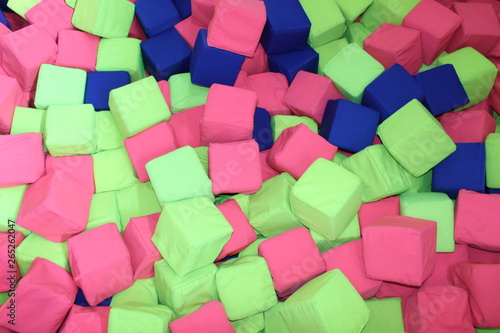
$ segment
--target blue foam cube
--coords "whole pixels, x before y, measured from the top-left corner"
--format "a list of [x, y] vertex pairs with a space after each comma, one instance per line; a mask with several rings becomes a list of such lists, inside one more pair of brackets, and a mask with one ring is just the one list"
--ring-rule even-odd
[[[90, 305], [86, 299], [81, 289], [78, 289], [77, 294], [75, 299], [74, 304], [85, 307], [89, 307]], [[112, 298], [113, 297], [109, 297], [98, 304], [95, 306], [110, 306]]]
[[360, 151], [369, 146], [372, 145], [379, 122], [380, 115], [377, 111], [343, 99], [337, 99], [328, 101], [320, 128], [319, 134], [332, 144], [344, 150], [355, 153]]
[[85, 92], [84, 103], [93, 105], [96, 111], [109, 110], [108, 99], [109, 101], [109, 94], [111, 90], [124, 86], [130, 83], [131, 81], [129, 73], [125, 71], [100, 71], [96, 72], [88, 72]]
[[289, 85], [292, 82], [298, 72], [302, 70], [317, 74], [318, 70], [319, 54], [307, 44], [305, 49], [301, 51], [297, 51], [277, 54], [268, 55], [269, 67], [271, 72], [278, 72], [284, 74], [287, 78]]
[[173, 0], [174, 3], [182, 19], [184, 19], [190, 16], [191, 16], [192, 11], [191, 8], [191, 0]]
[[168, 80], [172, 75], [189, 72], [189, 63], [191, 55], [191, 50], [189, 46], [175, 28], [171, 28], [142, 42], [141, 45], [142, 54], [146, 71], [155, 77], [157, 81], [164, 80]]
[[456, 151], [434, 167], [432, 179], [432, 192], [442, 192], [447, 194], [452, 198], [456, 198], [460, 189], [464, 189], [484, 193], [485, 189], [485, 147], [483, 143], [456, 143]]
[[235, 83], [237, 77], [245, 58], [244, 56], [231, 52], [213, 47], [207, 45], [207, 29], [201, 29], [198, 33], [190, 63], [191, 79], [192, 83], [203, 86], [208, 87], [215, 83], [231, 86]]
[[445, 64], [425, 71], [417, 74], [414, 77], [417, 82], [422, 88], [424, 92], [424, 99], [423, 104], [434, 116], [438, 116], [444, 113], [467, 104], [469, 101], [467, 94], [459, 78], [453, 65], [449, 64]]
[[267, 54], [283, 53], [304, 50], [307, 45], [307, 41], [311, 25], [310, 21], [298, 0], [264, 0], [267, 16], [267, 21], [261, 37], [261, 43]]
[[253, 139], [258, 143], [260, 151], [266, 150], [271, 148], [273, 144], [273, 137], [271, 127], [271, 117], [269, 113], [266, 109], [257, 107], [254, 116], [254, 124]]
[[172, 0], [137, 0], [135, 3], [135, 13], [145, 33], [149, 37], [154, 36], [172, 27], [182, 20], [177, 8]]
[[382, 122], [414, 98], [422, 102], [424, 98], [424, 91], [417, 83], [413, 77], [399, 64], [395, 64], [389, 68], [380, 75], [367, 86], [364, 92], [361, 104], [378, 111], [381, 115], [380, 122]]

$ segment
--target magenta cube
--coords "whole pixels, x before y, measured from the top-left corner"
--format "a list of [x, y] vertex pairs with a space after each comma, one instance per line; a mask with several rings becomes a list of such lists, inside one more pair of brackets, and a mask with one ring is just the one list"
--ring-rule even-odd
[[401, 298], [405, 298], [418, 291], [419, 287], [411, 286], [390, 282], [386, 282], [384, 281], [375, 296], [379, 299], [395, 297]]
[[253, 91], [257, 94], [258, 102], [257, 106], [265, 109], [269, 112], [271, 116], [278, 115], [290, 115], [290, 110], [288, 106], [284, 104], [284, 97], [288, 89], [288, 82], [285, 76], [280, 73], [267, 72], [248, 76], [248, 82], [252, 91]]
[[442, 115], [438, 119], [445, 131], [455, 143], [471, 143], [475, 142], [484, 143], [487, 136], [491, 133], [495, 133], [497, 123], [496, 122], [492, 115], [485, 110], [477, 109], [479, 110], [469, 110], [457, 112], [449, 112]]
[[395, 196], [373, 202], [367, 203], [363, 203], [358, 213], [360, 228], [362, 230], [367, 226], [380, 218], [384, 216], [395, 216], [400, 215], [400, 202], [399, 197]]
[[71, 309], [66, 319], [60, 329], [59, 333], [75, 333], [77, 332], [108, 333], [108, 320], [111, 307], [105, 306], [89, 307], [91, 306], [81, 306], [74, 304]]
[[281, 173], [277, 171], [271, 167], [267, 161], [267, 157], [269, 153], [269, 149], [264, 151], [260, 151], [259, 154], [261, 165], [262, 177], [262, 181], [264, 182], [269, 179], [280, 174]]
[[201, 26], [204, 28], [208, 27], [214, 15], [215, 7], [218, 1], [216, 0], [191, 0], [192, 18], [193, 23]]
[[262, 45], [259, 43], [253, 57], [246, 57], [242, 65], [241, 70], [244, 71], [250, 75], [262, 73], [269, 72], [269, 68], [268, 57]]
[[201, 146], [201, 138], [200, 127], [206, 107], [203, 105], [179, 112], [172, 115], [169, 121], [179, 148], [188, 145], [194, 148]]
[[93, 193], [95, 193], [93, 165], [93, 158], [89, 155], [76, 155], [56, 157], [52, 157], [51, 155], [47, 155], [45, 163], [46, 165], [46, 173], [49, 174], [58, 170], [65, 173], [77, 182], [87, 188]]
[[430, 277], [423, 283], [423, 286], [433, 286], [447, 284], [451, 285], [452, 281], [450, 273], [450, 269], [454, 266], [460, 263], [464, 262], [469, 261], [469, 257], [468, 246], [464, 245], [456, 244], [454, 252], [444, 253], [446, 252], [440, 252], [436, 253], [436, 261], [434, 270]]
[[0, 104], [2, 107], [0, 110], [0, 134], [9, 134], [11, 129], [14, 112], [16, 106], [26, 107], [28, 106], [28, 102], [21, 88], [16, 79], [13, 78], [6, 75], [0, 75], [0, 84], [2, 88], [0, 92]]
[[[474, 247], [468, 246], [467, 247], [469, 257], [469, 261], [476, 263], [487, 264], [493, 264], [500, 263], [500, 252], [495, 252], [482, 250]], [[461, 245], [456, 245], [459, 246], [463, 246]]]
[[74, 9], [67, 5], [64, 0], [43, 0], [32, 7], [25, 14], [27, 21], [31, 24], [35, 24], [43, 29], [55, 40], [57, 39], [59, 31], [64, 30], [75, 29], [71, 22], [74, 10]]
[[209, 301], [195, 311], [188, 315], [175, 320], [169, 324], [170, 332], [175, 333], [201, 332], [208, 333], [236, 333], [228, 318], [221, 302], [217, 301]]
[[77, 68], [87, 71], [95, 71], [96, 62], [97, 58], [97, 54], [100, 37], [78, 30], [63, 30], [58, 32], [58, 44], [59, 48], [55, 62], [55, 65], [64, 67]]

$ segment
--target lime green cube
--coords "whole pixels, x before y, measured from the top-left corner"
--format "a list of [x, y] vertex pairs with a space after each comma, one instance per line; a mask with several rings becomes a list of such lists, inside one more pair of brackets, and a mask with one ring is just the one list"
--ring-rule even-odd
[[[10, 228], [9, 225], [9, 221], [16, 221], [23, 198], [25, 192], [27, 188], [27, 185], [20, 185], [20, 186], [0, 188], [0, 232], [8, 232]], [[22, 232], [24, 236], [28, 235], [32, 232], [15, 224], [14, 230]]]
[[243, 250], [238, 254], [238, 257], [251, 256], [257, 256], [258, 254], [258, 248], [260, 243], [261, 243], [268, 238], [262, 237], [264, 236], [259, 236], [258, 238]]
[[[127, 71], [130, 75], [132, 82], [142, 79], [146, 77], [140, 46], [141, 42], [139, 39], [131, 38], [102, 38], [99, 43], [97, 56], [96, 69], [98, 71]], [[141, 92], [135, 92], [138, 94]]]
[[364, 13], [367, 8], [373, 3], [373, 0], [336, 0], [336, 1], [344, 16], [348, 26], [352, 24], [360, 15]]
[[70, 272], [67, 242], [56, 243], [48, 240], [34, 233], [31, 233], [23, 240], [16, 250], [16, 259], [22, 276], [25, 276], [35, 258], [40, 257], [50, 261]]
[[94, 176], [96, 193], [109, 191], [113, 191], [128, 187], [139, 181], [135, 173], [135, 172], [126, 150], [122, 148], [110, 150], [100, 152], [93, 155], [94, 167]]
[[230, 322], [237, 333], [252, 333], [263, 332], [265, 327], [264, 313], [260, 313], [240, 320], [232, 321]]
[[324, 75], [324, 70], [328, 61], [336, 55], [343, 48], [348, 44], [347, 38], [340, 38], [340, 39], [324, 44], [313, 49], [319, 54], [318, 74]]
[[252, 195], [240, 193], [232, 195], [230, 194], [222, 194], [215, 197], [214, 202], [217, 206], [225, 202], [230, 199], [233, 199], [237, 201], [244, 214], [248, 217], [250, 216], [250, 202]]
[[139, 332], [156, 333], [162, 333], [169, 332], [168, 327], [169, 323], [175, 319], [175, 315], [171, 309], [162, 305], [154, 305], [129, 303], [119, 306], [121, 307], [112, 307], [109, 314], [108, 325], [108, 333], [135, 333]]
[[42, 110], [38, 109], [22, 107], [16, 107], [14, 111], [13, 119], [10, 134], [37, 133], [43, 133], [45, 125], [46, 110]]
[[274, 142], [284, 130], [290, 127], [293, 127], [300, 124], [304, 124], [315, 133], [318, 133], [318, 124], [312, 119], [308, 117], [303, 116], [281, 115], [277, 115], [271, 118], [271, 129]]
[[318, 248], [321, 253], [323, 253], [331, 249], [344, 244], [361, 238], [361, 234], [359, 222], [358, 215], [356, 215], [343, 232], [339, 236], [335, 241], [331, 241], [325, 237], [312, 230], [309, 230], [312, 237]]
[[161, 208], [150, 182], [140, 183], [142, 182], [137, 182], [130, 186], [116, 192], [116, 198], [118, 206], [122, 230], [125, 230], [131, 217], [139, 217], [161, 212]]
[[206, 104], [209, 88], [193, 84], [191, 81], [191, 73], [182, 73], [171, 76], [168, 80], [170, 88], [170, 93], [172, 113], [175, 113], [202, 105]]
[[387, 333], [400, 333], [405, 332], [402, 310], [402, 303], [401, 298], [388, 298], [380, 299], [373, 298], [365, 301], [365, 303], [368, 307], [370, 311], [370, 316], [365, 328], [360, 332], [365, 333], [378, 333], [382, 332]]
[[402, 24], [404, 17], [422, 0], [407, 0], [403, 1], [385, 0], [373, 0], [373, 2], [364, 13], [361, 19], [361, 23], [367, 27], [371, 31], [373, 31], [385, 22], [398, 25]]
[[488, 135], [485, 141], [486, 155], [486, 183], [487, 187], [492, 188], [500, 188], [500, 133], [493, 133]]
[[281, 333], [289, 333], [291, 332], [288, 328], [280, 313], [280, 309], [286, 306], [282, 302], [278, 302], [276, 305], [264, 313], [264, 320], [266, 332]]
[[355, 22], [348, 26], [347, 30], [346, 31], [346, 37], [348, 42], [350, 43], [354, 43], [361, 47], [363, 47], [363, 42], [371, 33], [364, 25], [358, 22]]
[[425, 192], [431, 192], [432, 190], [432, 168], [431, 170], [424, 174], [424, 175], [417, 177], [415, 177], [410, 174], [409, 173], [410, 188], [408, 192], [416, 193]]
[[203, 168], [207, 175], [208, 175], [208, 147], [206, 146], [202, 146], [198, 147], [195, 147], [194, 149], [199, 159], [202, 164]]
[[112, 115], [110, 111], [101, 111], [96, 113], [95, 117], [96, 119], [96, 125], [97, 147], [97, 151], [110, 150], [124, 147], [124, 139], [120, 132]]
[[120, 233], [123, 231], [121, 226], [119, 213], [116, 196], [116, 192], [112, 191], [93, 194], [92, 198], [87, 226], [85, 230], [90, 230], [98, 227], [103, 225], [107, 223], [116, 223]]
[[151, 278], [141, 279], [137, 279], [132, 286], [114, 295], [111, 300], [110, 307], [120, 307], [132, 303], [147, 305], [158, 305], [158, 294], [156, 289], [155, 278], [153, 277]]

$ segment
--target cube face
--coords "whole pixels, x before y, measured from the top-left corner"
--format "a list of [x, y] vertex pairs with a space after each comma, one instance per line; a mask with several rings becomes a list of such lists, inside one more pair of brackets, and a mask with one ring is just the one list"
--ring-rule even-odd
[[293, 127], [300, 124], [305, 124], [309, 129], [315, 133], [318, 133], [318, 125], [315, 121], [308, 117], [304, 117], [288, 115], [276, 115], [271, 118], [271, 128], [274, 142], [279, 136], [286, 128]]
[[125, 332], [128, 330], [133, 331], [144, 329], [150, 332], [157, 332], [168, 326], [168, 324], [174, 320], [175, 316], [172, 310], [167, 307], [160, 305], [150, 305], [124, 304], [118, 307], [112, 307], [109, 316], [108, 331], [112, 333]]
[[288, 89], [288, 82], [286, 78], [283, 74], [279, 73], [266, 72], [248, 76], [248, 80], [251, 90], [256, 92], [258, 99], [258, 107], [263, 108], [270, 112], [272, 115], [281, 114], [290, 114], [289, 107], [284, 102], [284, 97]]
[[4, 88], [0, 96], [0, 100], [3, 106], [0, 115], [0, 134], [17, 134], [11, 132], [12, 125], [14, 112], [17, 107], [28, 107], [27, 102], [23, 92], [16, 79], [9, 77], [5, 75], [0, 75], [0, 82]]
[[91, 72], [87, 73], [87, 79], [85, 91], [84, 103], [88, 104], [92, 104], [96, 111], [109, 110], [109, 103], [108, 105], [110, 91], [117, 88], [130, 84], [130, 75], [124, 71], [110, 71], [108, 72]]
[[143, 216], [161, 212], [161, 208], [155, 194], [150, 182], [143, 183], [137, 182], [131, 186], [122, 189], [116, 192], [116, 199], [118, 206], [122, 229], [125, 229], [131, 217]]
[[182, 318], [176, 320], [169, 324], [169, 327], [172, 333], [195, 332], [204, 331], [208, 333], [224, 332], [225, 333], [234, 333], [236, 332], [227, 318], [224, 308], [221, 302], [215, 301], [210, 301], [205, 304], [194, 312]]
[[109, 222], [115, 222], [120, 232], [124, 232], [121, 226], [119, 212], [116, 197], [116, 193], [112, 191], [108, 191], [110, 192], [105, 192], [94, 194], [92, 198], [86, 230], [90, 230]]
[[402, 302], [400, 298], [390, 298], [378, 299], [375, 298], [364, 301], [370, 311], [370, 317], [364, 329], [362, 329], [368, 333], [375, 333], [381, 330], [386, 330], [390, 332], [403, 332], [405, 328], [404, 325], [402, 309]]
[[[25, 13], [25, 17], [30, 24], [36, 25], [45, 30], [56, 40], [59, 31], [67, 29], [74, 29], [73, 25], [71, 24], [71, 20], [74, 10], [62, 1], [54, 0], [46, 0], [38, 2]], [[50, 16], [47, 15], [48, 12], [52, 12]]]
[[488, 135], [485, 142], [486, 156], [486, 183], [487, 187], [492, 188], [500, 188], [500, 174], [499, 170], [500, 162], [500, 133], [494, 133]]
[[96, 116], [97, 142], [97, 151], [100, 152], [104, 150], [111, 150], [125, 147], [124, 146], [124, 139], [117, 126], [113, 116], [110, 111], [102, 111], [96, 113], [95, 118]]
[[280, 54], [273, 54], [268, 56], [270, 72], [278, 72], [284, 74], [287, 78], [289, 84], [291, 84], [297, 73], [302, 70], [314, 73], [318, 73], [319, 55], [311, 46], [307, 45], [304, 50], [284, 53]]
[[307, 43], [313, 47], [317, 47], [342, 37], [343, 34], [346, 28], [345, 19], [339, 7], [336, 2], [325, 2], [319, 3], [311, 1], [302, 0], [300, 3], [311, 22], [311, 26]]
[[65, 173], [79, 183], [90, 190], [93, 194], [95, 191], [93, 173], [93, 161], [91, 156], [87, 155], [78, 155], [58, 157], [52, 157], [51, 155], [47, 155], [46, 160], [46, 173], [48, 174], [56, 172], [58, 170]]
[[362, 204], [358, 212], [359, 222], [361, 230], [368, 225], [374, 222], [385, 215], [395, 216], [400, 215], [400, 202], [399, 197], [395, 196], [395, 197], [386, 198], [375, 202], [367, 203]]
[[[340, 39], [333, 41], [315, 48], [314, 49], [319, 55], [318, 70], [318, 74], [325, 75], [324, 70], [328, 61], [336, 55], [343, 48], [349, 43], [347, 38], [340, 38]], [[349, 28], [346, 32], [346, 37], [347, 36]], [[351, 26], [355, 25], [353, 23]]]
[[452, 140], [456, 143], [483, 143], [489, 134], [495, 132], [497, 124], [494, 118], [485, 110], [480, 109], [476, 110], [467, 110], [456, 112], [449, 112], [438, 118], [439, 121]]
[[400, 25], [403, 21], [404, 17], [420, 2], [417, 0], [413, 0], [405, 2], [397, 6], [387, 0], [383, 0], [379, 1], [375, 1], [366, 11], [360, 21], [365, 26], [371, 31], [375, 30], [378, 27], [385, 22]]
[[[147, 36], [151, 37], [171, 28], [176, 24], [181, 21], [181, 17], [173, 1], [171, 0], [158, 0], [153, 2], [137, 1], [135, 4], [135, 8], [136, 14], [143, 29]], [[166, 16], [165, 13], [169, 13]]]
[[103, 151], [92, 155], [94, 162], [94, 174], [96, 193], [110, 191], [118, 190], [132, 185], [138, 181], [126, 150], [123, 147], [118, 149]]
[[201, 143], [200, 123], [203, 117], [205, 106], [202, 105], [198, 107], [182, 111], [183, 112], [174, 113], [169, 121], [170, 124], [179, 147], [187, 146], [188, 145], [194, 148], [199, 147]]
[[176, 113], [187, 109], [191, 109], [206, 104], [207, 97], [209, 90], [208, 88], [196, 85], [191, 82], [191, 73], [183, 73], [171, 76], [168, 81], [170, 88], [170, 92], [172, 109], [172, 113]]
[[55, 61], [55, 65], [64, 67], [77, 68], [87, 71], [95, 71], [99, 43], [100, 39], [99, 37], [82, 31], [74, 30], [63, 30], [58, 32], [58, 50], [57, 57]]
[[127, 71], [130, 75], [132, 82], [145, 78], [145, 71], [140, 47], [141, 41], [134, 38], [103, 38], [99, 43], [96, 66], [96, 71]]
[[17, 134], [32, 133], [42, 133], [42, 127], [45, 123], [45, 118], [46, 110], [40, 110], [31, 108], [19, 107], [15, 107], [14, 114], [12, 120], [12, 126], [10, 132], [11, 135]]
[[254, 115], [254, 122], [253, 139], [258, 143], [260, 151], [266, 150], [271, 148], [273, 144], [273, 141], [271, 125], [271, 117], [269, 112], [265, 109], [261, 108], [257, 108]]

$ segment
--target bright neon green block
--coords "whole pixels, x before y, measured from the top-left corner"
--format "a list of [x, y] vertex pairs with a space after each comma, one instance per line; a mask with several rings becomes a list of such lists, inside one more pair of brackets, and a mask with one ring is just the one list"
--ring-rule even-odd
[[90, 208], [88, 221], [87, 226], [85, 230], [90, 230], [98, 227], [103, 225], [107, 223], [116, 223], [119, 231], [122, 232], [122, 226], [120, 222], [119, 212], [116, 197], [116, 192], [112, 191], [107, 192], [103, 192], [99, 193], [93, 195]]
[[175, 315], [171, 309], [165, 306], [161, 305], [133, 304], [129, 303], [121, 306], [112, 308], [109, 315], [108, 330], [109, 333], [136, 333], [140, 332], [155, 333], [162, 333], [169, 332], [168, 327], [169, 323], [175, 319]]
[[155, 262], [154, 266], [156, 282], [155, 281], [160, 303], [169, 307], [174, 311], [177, 316], [184, 316], [193, 312], [205, 303], [212, 300], [218, 300], [217, 287], [216, 289], [215, 278], [218, 267], [213, 264], [209, 264], [203, 267], [193, 271], [181, 277], [175, 273], [165, 260], [162, 259]]
[[304, 124], [312, 130], [313, 132], [318, 133], [318, 124], [312, 119], [308, 117], [302, 116], [282, 115], [278, 115], [271, 118], [271, 128], [273, 136], [274, 142], [284, 130], [290, 127], [293, 127], [300, 124]]
[[313, 49], [319, 54], [318, 74], [324, 75], [324, 69], [329, 60], [335, 56], [338, 52], [348, 44], [346, 38], [340, 38], [340, 39], [327, 43]]
[[265, 327], [264, 316], [263, 312], [240, 320], [232, 321], [231, 323], [236, 332], [237, 333], [256, 333], [263, 332]]
[[475, 328], [476, 333], [500, 333], [500, 328]]
[[346, 37], [348, 42], [350, 43], [354, 43], [361, 47], [363, 47], [363, 42], [368, 36], [371, 32], [362, 24], [358, 22], [355, 22], [348, 26], [347, 30], [346, 31]]
[[361, 234], [360, 229], [358, 216], [356, 215], [346, 228], [335, 241], [331, 241], [328, 239], [312, 230], [309, 230], [312, 237], [317, 246], [321, 253], [325, 252], [331, 249], [344, 244], [355, 240], [361, 238]]
[[409, 173], [410, 188], [408, 192], [416, 193], [425, 192], [431, 192], [432, 190], [432, 170], [429, 171], [423, 175], [418, 177], [415, 177], [410, 174]]
[[[112, 38], [110, 39], [104, 38], [100, 40], [98, 50], [96, 66], [96, 71], [126, 71], [130, 74], [132, 82], [145, 78], [146, 76], [140, 47], [141, 41], [133, 38]], [[139, 94], [141, 92], [135, 92]]]
[[42, 1], [40, 0], [8, 0], [7, 5], [7, 7], [11, 9], [16, 13], [26, 20], [25, 13], [30, 9], [40, 2]]
[[362, 198], [363, 202], [369, 202], [376, 201], [391, 196], [400, 194], [410, 189], [409, 174], [391, 155], [383, 145], [374, 145], [368, 147], [346, 159], [342, 164], [342, 166], [360, 178], [363, 184], [363, 193]]
[[182, 73], [171, 76], [168, 80], [170, 88], [170, 93], [172, 113], [175, 113], [202, 105], [206, 104], [207, 95], [208, 95], [209, 88], [193, 84], [191, 81], [191, 73]]
[[345, 19], [336, 1], [330, 0], [299, 0], [311, 23], [311, 27], [308, 40], [309, 45], [314, 48], [335, 40], [342, 37], [346, 28]]
[[68, 249], [67, 242], [56, 243], [49, 241], [42, 237], [34, 233], [31, 233], [23, 240], [16, 250], [16, 259], [22, 276], [26, 275], [33, 261], [36, 257], [40, 257], [46, 259], [67, 270], [67, 271], [71, 271], [70, 269], [68, 255]]
[[9, 297], [9, 292], [2, 292], [4, 293], [0, 293], [0, 305], [2, 305], [8, 300], [10, 296]]
[[395, 159], [413, 176], [418, 177], [424, 174], [456, 150], [456, 145], [446, 133], [439, 122], [435, 118], [418, 100], [413, 99], [380, 124], [378, 128], [378, 133], [384, 145]]
[[135, 5], [127, 0], [78, 0], [75, 5], [75, 9], [72, 18], [72, 23], [76, 28], [101, 37], [108, 38], [114, 38], [127, 37], [134, 17]]
[[266, 311], [275, 305], [278, 301], [270, 272], [265, 259], [259, 256], [245, 256], [240, 258], [229, 260], [219, 265], [216, 277], [216, 283], [219, 296], [227, 315], [230, 320], [240, 320]]
[[283, 306], [279, 310], [281, 315], [291, 333], [316, 332], [316, 333], [351, 332], [360, 332], [366, 324], [369, 318], [370, 312], [366, 304], [353, 286], [340, 270], [336, 269], [325, 273], [308, 282], [304, 285], [285, 301]]
[[262, 237], [264, 236], [259, 236], [258, 238], [238, 254], [238, 257], [249, 256], [257, 256], [258, 254], [258, 248], [260, 243], [261, 243], [268, 238]]
[[405, 333], [402, 310], [401, 298], [388, 298], [380, 299], [372, 298], [365, 301], [370, 311], [370, 316], [365, 328], [360, 332], [365, 333], [378, 333], [382, 332], [387, 333]]
[[264, 182], [261, 188], [250, 198], [250, 211], [249, 222], [257, 231], [265, 237], [273, 237], [291, 229], [303, 226], [294, 215], [291, 209], [290, 202], [290, 196], [291, 190], [296, 181], [289, 173], [283, 173]]
[[137, 279], [132, 286], [114, 295], [111, 300], [110, 307], [120, 307], [132, 303], [147, 305], [158, 305], [158, 296], [155, 285], [155, 278]]
[[97, 147], [96, 133], [95, 114], [94, 107], [90, 104], [81, 104], [79, 105], [52, 105], [47, 109], [45, 125], [45, 145], [52, 156], [78, 155], [83, 154], [91, 154], [95, 152]]
[[384, 71], [384, 67], [376, 60], [359, 46], [355, 43], [351, 43], [346, 46], [335, 56], [327, 63], [324, 72], [334, 83], [345, 98], [356, 103], [361, 103], [362, 96], [366, 86], [370, 83]]
[[120, 132], [112, 115], [110, 111], [100, 111], [95, 114], [96, 122], [97, 146], [97, 151], [111, 150], [124, 147], [124, 139]]
[[207, 174], [208, 176], [208, 147], [206, 146], [202, 146], [198, 147], [195, 147], [194, 149], [199, 159], [202, 164], [203, 168]]
[[500, 133], [492, 133], [494, 134], [489, 134], [485, 141], [486, 155], [486, 183], [487, 187], [492, 188], [500, 188]]
[[[16, 221], [23, 198], [25, 192], [27, 188], [27, 185], [23, 185], [19, 186], [0, 188], [0, 232], [8, 232], [9, 228], [9, 220]], [[16, 224], [14, 230], [22, 232], [24, 236], [28, 235], [32, 232], [28, 230], [21, 227]]]
[[455, 248], [454, 233], [454, 203], [445, 193], [430, 192], [428, 193], [406, 193], [400, 196], [401, 215], [422, 219], [429, 220], [437, 222], [437, 239], [436, 252], [454, 252]]
[[344, 16], [348, 26], [352, 24], [360, 15], [364, 13], [367, 8], [373, 3], [373, 0], [336, 0], [336, 1]]
[[138, 181], [133, 167], [128, 156], [127, 152], [123, 147], [118, 149], [110, 150], [100, 152], [93, 155], [94, 167], [94, 176], [96, 193], [110, 191], [118, 190], [132, 185]]
[[34, 103], [37, 109], [46, 109], [51, 105], [60, 105], [83, 104], [85, 92], [87, 76], [86, 72], [82, 69], [70, 68], [46, 64], [42, 64], [39, 71], [37, 83], [36, 92]]
[[124, 231], [131, 217], [139, 217], [161, 212], [161, 208], [155, 194], [150, 182], [140, 183], [142, 182], [137, 182], [130, 186], [116, 192], [116, 198], [118, 206], [122, 229]]
[[337, 152], [334, 157], [333, 162], [339, 165], [342, 165], [343, 161], [344, 161], [349, 157], [339, 152]]
[[286, 306], [282, 302], [278, 302], [276, 305], [264, 313], [264, 316], [266, 332], [281, 333], [290, 333], [291, 331], [289, 330], [280, 313], [280, 309]]
[[438, 65], [449, 64], [453, 65], [470, 101], [468, 104], [457, 109], [458, 110], [464, 109], [481, 102], [487, 98], [494, 84], [498, 71], [497, 67], [483, 55], [471, 47], [466, 47], [452, 53], [438, 57]]
[[159, 123], [170, 119], [170, 111], [168, 106], [154, 77], [149, 77], [129, 84], [111, 91], [109, 99], [110, 110], [122, 135], [127, 138], [135, 135]]
[[440, 56], [441, 57], [447, 55], [448, 53], [447, 54], [444, 50], [439, 56], [439, 57], [434, 60], [430, 65], [422, 64], [421, 69], [420, 67], [419, 72], [422, 72], [427, 70], [432, 69], [438, 66], [438, 61]]
[[421, 0], [406, 0], [402, 1], [386, 0], [374, 0], [371, 6], [366, 10], [361, 19], [361, 23], [367, 27], [370, 31], [374, 31], [378, 27], [385, 22], [398, 25], [401, 25], [404, 18]]
[[21, 107], [15, 107], [14, 114], [10, 134], [35, 133], [43, 133], [44, 129], [45, 122], [46, 110], [42, 110], [38, 109]]

